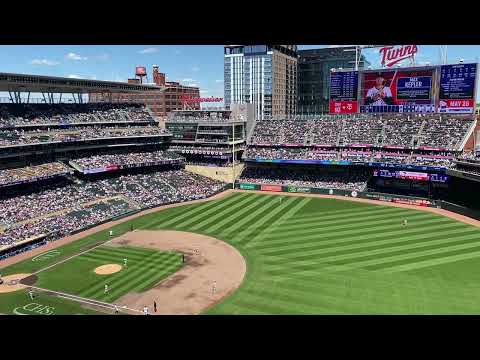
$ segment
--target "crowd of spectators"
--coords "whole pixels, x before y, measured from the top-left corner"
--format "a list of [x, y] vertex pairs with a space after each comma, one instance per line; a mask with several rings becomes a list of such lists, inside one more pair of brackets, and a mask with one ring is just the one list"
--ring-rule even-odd
[[17, 127], [29, 125], [58, 125], [75, 124], [99, 122], [154, 122], [153, 118], [144, 106], [138, 104], [104, 103], [88, 103], [86, 104], [3, 104], [0, 107], [0, 128], [4, 128]]
[[262, 120], [257, 122], [250, 140], [250, 144], [282, 144], [286, 143], [308, 145], [338, 145], [345, 146], [357, 144], [368, 144], [374, 146], [397, 146], [407, 148], [415, 148], [423, 146], [428, 146], [453, 150], [457, 149], [473, 122], [472, 117], [439, 115], [411, 116], [396, 114], [398, 115], [379, 115], [341, 117], [330, 115], [323, 115], [313, 119]]
[[114, 165], [123, 167], [124, 166], [129, 166], [134, 165], [139, 166], [158, 163], [159, 162], [165, 162], [177, 160], [183, 160], [183, 157], [173, 152], [169, 152], [161, 150], [150, 152], [135, 152], [129, 153], [107, 154], [102, 154], [85, 157], [73, 160], [71, 161], [85, 170], [88, 169], [102, 168]]
[[126, 175], [96, 180], [81, 181], [63, 186], [56, 186], [52, 185], [29, 194], [0, 199], [0, 223], [5, 229], [0, 234], [0, 245], [10, 245], [16, 242], [47, 234], [51, 237], [58, 238], [83, 228], [87, 225], [94, 225], [110, 218], [124, 214], [134, 209], [141, 209], [160, 205], [197, 199], [208, 197], [221, 190], [225, 186], [221, 182], [179, 169], [171, 169], [146, 173]]
[[67, 129], [49, 129], [46, 131], [41, 129], [28, 131], [20, 130], [4, 131], [0, 133], [0, 146], [23, 145], [52, 142], [69, 142], [83, 140], [103, 138], [116, 137], [154, 136], [164, 134], [165, 130], [156, 126], [147, 126], [108, 127], [78, 127]]
[[277, 159], [292, 160], [338, 160], [338, 153], [334, 151], [321, 150], [304, 148], [284, 148], [280, 147], [276, 148], [266, 147], [248, 147], [244, 154], [244, 159], [257, 159], [255, 158], [271, 160]]
[[67, 174], [72, 172], [72, 169], [60, 162], [54, 162], [38, 165], [29, 166], [18, 168], [0, 170], [0, 187], [3, 186], [24, 182], [29, 182], [34, 181], [38, 179], [43, 179]]
[[369, 176], [367, 172], [362, 171], [345, 173], [328, 173], [322, 172], [316, 169], [303, 169], [275, 168], [247, 167], [242, 173], [240, 181], [248, 183], [261, 184], [291, 185], [295, 186], [330, 189], [339, 189], [353, 191], [361, 191], [365, 190]]

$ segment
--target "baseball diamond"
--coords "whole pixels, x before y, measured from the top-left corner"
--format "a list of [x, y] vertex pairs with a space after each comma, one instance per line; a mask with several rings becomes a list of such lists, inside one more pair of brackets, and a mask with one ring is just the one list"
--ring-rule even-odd
[[[408, 205], [379, 205], [370, 200], [319, 198], [314, 195], [294, 196], [270, 195], [259, 193], [230, 191], [215, 200], [170, 208], [144, 215], [115, 225], [58, 248], [63, 257], [81, 254], [51, 267], [60, 260], [52, 258], [41, 263], [28, 259], [2, 270], [2, 275], [24, 272], [33, 273], [35, 278], [30, 284], [40, 294], [32, 302], [55, 308], [51, 313], [112, 313], [112, 308], [99, 308], [83, 302], [47, 294], [49, 290], [113, 304], [142, 304], [141, 296], [153, 288], [180, 289], [186, 277], [179, 276], [183, 266], [202, 268], [202, 252], [214, 251], [204, 244], [210, 239], [232, 245], [245, 260], [248, 271], [245, 277], [240, 276], [238, 285], [220, 299], [208, 299], [198, 313], [211, 314], [454, 314], [475, 313], [480, 310], [480, 290], [476, 287], [480, 257], [480, 229], [471, 221], [443, 216], [427, 208], [418, 210]], [[29, 302], [27, 293], [23, 291], [1, 294], [1, 313], [29, 312], [18, 309], [16, 299], [26, 306]], [[111, 275], [98, 276], [93, 269], [104, 264], [122, 264], [125, 257], [129, 266]], [[176, 245], [172, 236], [183, 232], [192, 234], [185, 245], [191, 249], [176, 247], [188, 255], [185, 265], [179, 252], [171, 251]], [[164, 298], [159, 291], [159, 308], [172, 308], [175, 297]], [[206, 283], [190, 289], [191, 297], [199, 296], [208, 286], [208, 279], [202, 279]], [[152, 250], [168, 240], [171, 244], [170, 250]], [[223, 281], [219, 272], [215, 278], [221, 291]], [[117, 237], [112, 242], [107, 235], [111, 229]], [[92, 245], [94, 250], [78, 251]], [[104, 291], [104, 284], [109, 284], [109, 292]], [[206, 236], [195, 242], [195, 236]], [[143, 234], [139, 243], [136, 234]], [[130, 233], [131, 224], [136, 230]], [[242, 263], [233, 261], [230, 266]], [[402, 223], [408, 218], [408, 226]], [[283, 200], [279, 205], [278, 196]]]
[[[0, 315], [22, 316], [93, 315], [121, 316], [168, 315], [344, 315], [480, 314], [480, 130], [478, 100], [478, 60], [466, 59], [447, 64], [446, 45], [441, 45], [442, 61], [423, 61], [423, 45], [339, 45], [309, 49], [304, 45], [265, 45], [227, 45], [215, 48], [224, 69], [212, 84], [224, 87], [224, 94], [197, 86], [204, 83], [203, 69], [216, 67], [217, 61], [203, 66], [204, 56], [190, 56], [201, 47], [176, 52], [174, 68], [190, 62], [191, 74], [179, 70], [165, 75], [168, 52], [156, 47], [130, 50], [124, 57], [97, 54], [97, 49], [44, 47], [45, 52], [57, 49], [57, 54], [29, 60], [33, 73], [0, 72], [0, 99]], [[99, 69], [106, 68], [116, 73], [116, 60], [130, 56], [161, 61], [156, 65], [135, 64], [128, 82], [97, 80], [93, 73], [81, 80], [72, 65]], [[32, 53], [11, 46], [0, 63]], [[69, 77], [35, 75], [41, 67]], [[223, 102], [222, 107], [202, 106], [204, 102]], [[381, 56], [374, 62], [365, 55], [371, 51]], [[173, 73], [182, 74], [183, 81], [170, 80]], [[157, 327], [174, 333], [169, 326]]]

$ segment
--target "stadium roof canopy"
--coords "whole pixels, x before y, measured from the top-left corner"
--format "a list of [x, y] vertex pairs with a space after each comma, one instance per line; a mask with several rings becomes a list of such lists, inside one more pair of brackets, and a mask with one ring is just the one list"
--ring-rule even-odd
[[132, 84], [121, 82], [106, 81], [85, 79], [69, 78], [35, 75], [4, 73], [0, 73], [0, 91], [9, 92], [23, 92], [46, 93], [68, 93], [77, 94], [111, 92], [127, 92], [148, 91], [156, 90], [161, 91], [166, 88], [155, 85]]

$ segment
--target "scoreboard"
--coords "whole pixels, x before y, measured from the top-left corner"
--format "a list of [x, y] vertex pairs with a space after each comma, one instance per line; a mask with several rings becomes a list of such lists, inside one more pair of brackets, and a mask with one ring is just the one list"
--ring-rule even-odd
[[449, 176], [444, 174], [427, 173], [406, 171], [393, 171], [385, 169], [377, 169], [373, 171], [373, 176], [378, 177], [392, 178], [409, 180], [426, 181], [445, 183], [449, 181]]
[[435, 113], [457, 113], [472, 114], [475, 110], [475, 103], [477, 76], [477, 64], [471, 63], [469, 64], [461, 64], [414, 67], [395, 69], [365, 70], [360, 71], [331, 71], [330, 76], [330, 86], [329, 109], [331, 114], [366, 113]]
[[358, 71], [345, 71], [343, 72], [335, 72], [331, 73], [330, 84], [330, 113], [356, 113], [358, 110]]
[[475, 106], [475, 88], [477, 68], [477, 64], [458, 64], [456, 65], [445, 65], [440, 67], [440, 90], [438, 111], [444, 113], [473, 113]]

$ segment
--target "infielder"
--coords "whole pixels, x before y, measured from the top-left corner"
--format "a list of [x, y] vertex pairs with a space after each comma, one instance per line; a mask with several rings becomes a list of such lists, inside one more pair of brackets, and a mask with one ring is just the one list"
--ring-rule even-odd
[[109, 236], [112, 237], [113, 236], [113, 232], [111, 229], [109, 232]]
[[125, 258], [123, 259], [124, 263], [124, 266], [127, 267], [127, 258]]
[[118, 314], [119, 312], [117, 305], [114, 305], [115, 309], [115, 314]]
[[148, 315], [148, 307], [146, 306], [145, 305], [143, 309], [144, 315]]
[[34, 299], [34, 294], [32, 290], [30, 289], [28, 293], [31, 300], [33, 301]]
[[403, 222], [403, 225], [406, 226], [407, 225], [407, 221], [406, 218]]
[[105, 294], [107, 294], [109, 289], [108, 290], [108, 286], [109, 285], [105, 284]]
[[217, 285], [216, 281], [214, 281], [212, 287], [212, 293], [215, 294], [216, 292], [217, 287], [215, 286]]

